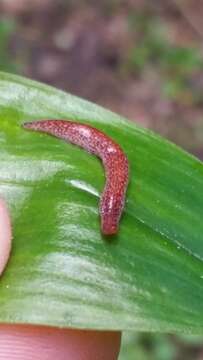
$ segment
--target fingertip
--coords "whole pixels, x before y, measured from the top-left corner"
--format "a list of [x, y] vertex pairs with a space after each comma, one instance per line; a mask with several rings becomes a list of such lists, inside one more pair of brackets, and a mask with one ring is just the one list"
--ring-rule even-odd
[[120, 332], [96, 331], [77, 330], [69, 329], [60, 329], [52, 327], [39, 326], [11, 325], [0, 325], [0, 359], [19, 360], [29, 360], [33, 359], [38, 360], [106, 360], [116, 360], [118, 356], [120, 347], [121, 336]]
[[10, 253], [11, 249], [12, 237], [12, 233], [10, 217], [8, 209], [4, 200], [0, 199], [0, 275], [2, 274], [9, 258]]

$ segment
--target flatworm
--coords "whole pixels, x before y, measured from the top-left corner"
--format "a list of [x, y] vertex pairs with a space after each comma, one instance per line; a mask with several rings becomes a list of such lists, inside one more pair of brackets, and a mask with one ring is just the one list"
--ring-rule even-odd
[[120, 146], [104, 133], [88, 125], [82, 124], [77, 122], [61, 120], [42, 120], [38, 121], [28, 122], [23, 125], [25, 128], [46, 133], [67, 141], [71, 143], [79, 146], [101, 158], [106, 172], [106, 181], [103, 193], [102, 192], [100, 203], [101, 230], [104, 235], [112, 235], [118, 232], [120, 218], [124, 207], [126, 191], [128, 185], [129, 171], [129, 166], [127, 158]]

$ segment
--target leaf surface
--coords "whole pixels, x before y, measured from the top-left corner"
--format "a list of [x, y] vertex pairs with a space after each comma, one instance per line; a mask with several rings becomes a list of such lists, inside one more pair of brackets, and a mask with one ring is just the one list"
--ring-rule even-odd
[[[8, 266], [0, 282], [0, 322], [44, 324], [66, 327], [98, 329], [132, 329], [148, 331], [203, 333], [203, 177], [203, 163], [150, 131], [140, 128], [117, 115], [98, 106], [39, 83], [0, 72], [0, 196], [7, 200], [10, 209], [13, 226], [13, 250]], [[98, 211], [99, 197], [104, 187], [105, 175], [100, 160], [77, 147], [47, 135], [24, 130], [21, 125], [24, 121], [46, 119], [73, 119], [93, 126], [103, 131], [121, 145], [128, 157], [130, 165], [130, 183], [127, 194], [127, 200], [118, 236], [109, 242], [100, 235], [100, 221]]]

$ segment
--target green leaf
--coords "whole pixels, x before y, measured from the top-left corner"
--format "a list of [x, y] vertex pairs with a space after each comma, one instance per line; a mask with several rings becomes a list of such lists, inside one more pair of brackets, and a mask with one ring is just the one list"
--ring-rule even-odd
[[[102, 108], [47, 86], [15, 76], [0, 73], [0, 196], [6, 199], [10, 207], [13, 226], [13, 249], [9, 264], [0, 282], [0, 322], [46, 324], [68, 327], [99, 329], [133, 329], [149, 331], [203, 333], [203, 223], [202, 219], [203, 201], [203, 166], [201, 162], [162, 138], [149, 131], [138, 127], [115, 114]], [[77, 147], [47, 135], [26, 131], [20, 126], [24, 121], [45, 118], [61, 118], [84, 122], [102, 130], [121, 145], [129, 158], [131, 173], [126, 206], [117, 238], [107, 242], [100, 234], [98, 208], [99, 197], [104, 185], [104, 171], [98, 158]]]

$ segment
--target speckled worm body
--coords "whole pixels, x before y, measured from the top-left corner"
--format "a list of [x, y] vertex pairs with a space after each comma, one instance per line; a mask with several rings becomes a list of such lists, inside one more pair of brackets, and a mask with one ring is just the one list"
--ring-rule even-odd
[[101, 158], [106, 172], [106, 183], [101, 197], [100, 204], [101, 230], [104, 235], [112, 235], [118, 232], [119, 223], [125, 202], [125, 196], [128, 183], [129, 171], [128, 159], [122, 150], [120, 146], [104, 133], [88, 125], [82, 124], [77, 122], [61, 120], [42, 120], [40, 121], [28, 122], [23, 125], [25, 128], [50, 134], [58, 138], [63, 139], [71, 143], [79, 146]]

